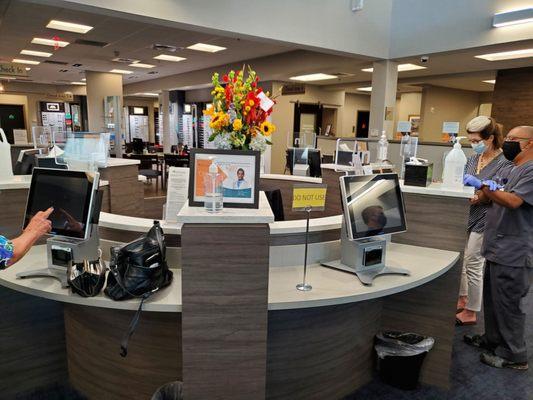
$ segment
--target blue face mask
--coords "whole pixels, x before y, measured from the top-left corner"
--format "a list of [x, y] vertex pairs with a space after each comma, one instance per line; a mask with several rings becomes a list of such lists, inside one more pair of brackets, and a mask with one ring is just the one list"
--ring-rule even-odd
[[477, 154], [481, 154], [485, 152], [486, 148], [486, 146], [484, 142], [479, 142], [479, 143], [471, 145], [473, 149]]

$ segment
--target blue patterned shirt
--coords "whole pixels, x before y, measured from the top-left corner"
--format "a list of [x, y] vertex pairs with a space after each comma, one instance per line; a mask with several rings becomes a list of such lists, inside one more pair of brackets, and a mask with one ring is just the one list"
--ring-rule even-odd
[[12, 242], [3, 236], [0, 235], [0, 270], [5, 269], [8, 265], [8, 263], [13, 256], [14, 251], [14, 247]]

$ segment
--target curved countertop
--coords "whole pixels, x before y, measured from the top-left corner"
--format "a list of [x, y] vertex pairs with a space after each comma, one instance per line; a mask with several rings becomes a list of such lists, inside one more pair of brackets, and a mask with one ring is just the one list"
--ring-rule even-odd
[[[9, 179], [3, 178], [0, 179], [0, 190], [21, 189], [29, 189], [31, 183], [32, 175], [16, 175]], [[99, 186], [101, 187], [110, 185], [107, 180], [99, 180]]]
[[[269, 275], [269, 292], [268, 296], [269, 310], [282, 310], [306, 308], [350, 303], [379, 298], [414, 288], [437, 278], [449, 270], [458, 261], [459, 253], [455, 252], [393, 243], [389, 243], [387, 250], [387, 265], [406, 268], [412, 272], [410, 276], [387, 275], [376, 278], [373, 286], [365, 286], [360, 283], [358, 278], [348, 273], [323, 267], [317, 264], [311, 265], [308, 270], [308, 282], [314, 287], [309, 293], [296, 290], [295, 286], [302, 281], [303, 266], [271, 267]], [[63, 289], [57, 280], [49, 278], [16, 279], [17, 273], [41, 268], [46, 265], [46, 245], [33, 247], [23, 259], [13, 266], [0, 272], [0, 285], [28, 294], [62, 302], [88, 306], [126, 310], [136, 310], [139, 304], [139, 300], [114, 301], [108, 298], [102, 293], [92, 298], [85, 298], [71, 293], [69, 289]], [[144, 310], [155, 312], [181, 312], [181, 269], [173, 269], [174, 277], [171, 286], [155, 294], [145, 302]]]

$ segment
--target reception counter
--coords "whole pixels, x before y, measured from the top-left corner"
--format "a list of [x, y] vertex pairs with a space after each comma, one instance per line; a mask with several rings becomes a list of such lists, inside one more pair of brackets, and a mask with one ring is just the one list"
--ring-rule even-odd
[[[162, 222], [167, 244], [167, 259], [174, 273], [172, 285], [146, 301], [139, 328], [131, 339], [128, 358], [119, 357], [119, 344], [139, 301], [114, 302], [102, 295], [88, 299], [72, 294], [57, 282], [46, 278], [17, 280], [16, 273], [42, 266], [45, 261], [45, 247], [37, 246], [18, 264], [0, 274], [1, 295], [8, 302], [34, 305], [8, 317], [6, 321], [23, 333], [30, 322], [41, 332], [39, 346], [28, 344], [21, 355], [47, 361], [28, 367], [28, 363], [9, 358], [0, 368], [0, 372], [36, 376], [52, 371], [54, 379], [68, 379], [73, 386], [92, 399], [146, 399], [163, 383], [174, 380], [198, 381], [189, 371], [200, 351], [191, 351], [199, 342], [191, 342], [191, 317], [196, 317], [198, 308], [214, 300], [213, 307], [221, 307], [223, 297], [201, 295], [202, 302], [189, 303], [203, 289], [192, 282], [210, 276], [222, 285], [235, 285], [242, 295], [231, 297], [238, 302], [265, 290], [264, 323], [257, 324], [259, 330], [264, 329], [264, 341], [248, 343], [249, 333], [232, 326], [234, 316], [225, 319], [223, 335], [216, 324], [192, 335], [199, 340], [222, 341], [231, 347], [241, 343], [259, 350], [248, 354], [251, 360], [264, 358], [263, 371], [254, 368], [254, 390], [263, 390], [263, 396], [242, 395], [238, 388], [251, 384], [238, 363], [217, 375], [203, 376], [208, 387], [231, 372], [235, 373], [231, 396], [219, 398], [318, 399], [341, 399], [371, 380], [374, 366], [373, 336], [382, 329], [408, 330], [435, 337], [435, 347], [426, 359], [421, 378], [424, 383], [448, 388], [456, 303], [459, 283], [461, 255], [465, 240], [470, 191], [448, 192], [437, 185], [427, 188], [402, 187], [406, 207], [408, 231], [391, 237], [387, 250], [387, 264], [410, 269], [411, 276], [385, 276], [377, 278], [373, 286], [363, 286], [354, 275], [319, 266], [320, 261], [338, 258], [340, 253], [340, 196], [338, 192], [338, 173], [324, 168], [322, 181], [315, 179], [307, 184], [324, 182], [329, 185], [326, 211], [314, 215], [310, 225], [308, 282], [314, 287], [310, 292], [299, 292], [294, 287], [302, 281], [305, 226], [301, 213], [286, 213], [287, 221], [245, 225], [239, 248], [246, 252], [261, 235], [266, 235], [267, 252], [256, 251], [256, 259], [246, 256], [244, 264], [231, 247], [236, 226], [182, 224]], [[148, 219], [102, 212], [100, 218], [101, 247], [107, 257], [111, 245], [127, 242], [146, 232], [153, 223]], [[285, 210], [290, 203], [289, 190], [295, 182], [293, 177], [271, 175], [262, 177], [260, 186], [266, 190], [276, 188], [282, 191]], [[239, 267], [255, 276], [249, 281], [225, 272], [238, 259]], [[206, 233], [214, 229], [228, 233], [212, 241]], [[192, 245], [192, 235], [197, 235], [204, 248]], [[228, 250], [226, 257], [216, 259], [215, 252]], [[21, 387], [36, 385], [35, 380], [27, 379]], [[13, 395], [13, 387], [0, 389]], [[258, 266], [266, 263], [265, 275]], [[194, 268], [200, 268], [197, 275], [190, 275]], [[214, 267], [207, 275], [202, 268]]]

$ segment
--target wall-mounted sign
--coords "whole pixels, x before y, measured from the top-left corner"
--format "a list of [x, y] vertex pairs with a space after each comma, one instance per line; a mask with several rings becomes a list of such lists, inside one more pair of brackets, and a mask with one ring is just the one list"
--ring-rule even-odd
[[27, 76], [27, 72], [25, 68], [25, 67], [22, 66], [17, 64], [11, 63], [0, 63], [0, 75], [9, 76]]
[[282, 95], [290, 95], [301, 94], [305, 94], [305, 84], [297, 83], [289, 83], [291, 84], [287, 84], [283, 85], [282, 90]]
[[51, 100], [66, 101], [73, 101], [73, 94], [71, 93], [53, 93], [55, 94], [50, 93], [48, 94], [46, 94], [46, 98]]
[[411, 121], [398, 121], [397, 126], [397, 132], [411, 132], [412, 126], [412, 125]]
[[386, 107], [385, 110], [385, 116], [384, 120], [387, 121], [393, 121], [394, 117], [394, 107]]
[[459, 132], [460, 123], [458, 122], [443, 122], [443, 129], [442, 127], [443, 133], [454, 134], [458, 134]]
[[60, 107], [59, 103], [46, 103], [46, 111], [50, 111], [54, 112], [55, 111], [60, 111]]

